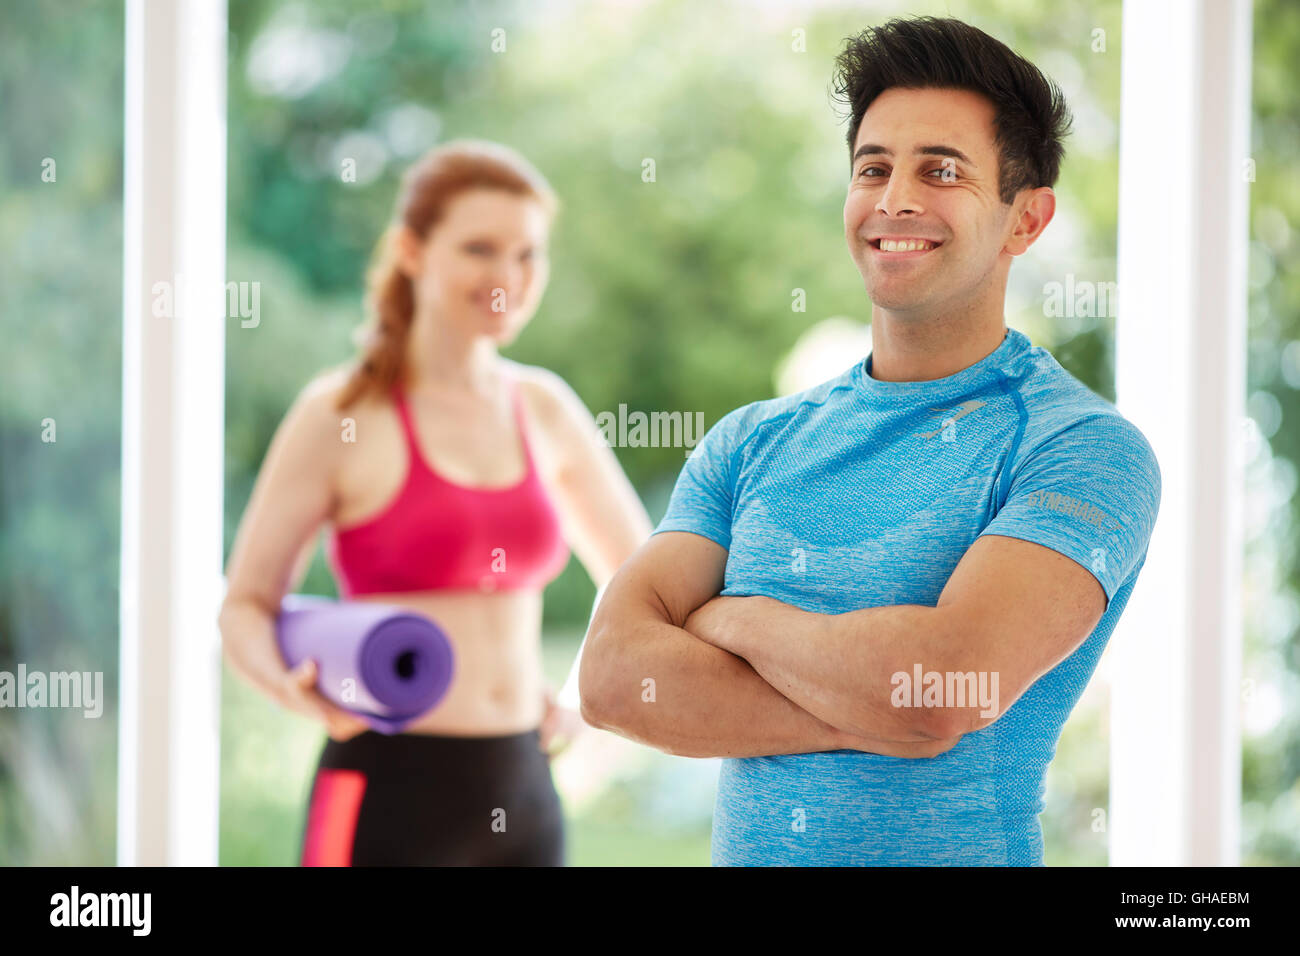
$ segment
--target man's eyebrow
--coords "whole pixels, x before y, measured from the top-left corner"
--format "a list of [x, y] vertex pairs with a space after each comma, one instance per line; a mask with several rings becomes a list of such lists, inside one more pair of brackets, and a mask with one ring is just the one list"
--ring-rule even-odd
[[[913, 151], [913, 155], [921, 156], [926, 155], [942, 156], [954, 158], [973, 167], [977, 165], [957, 148], [940, 144], [917, 146]], [[853, 160], [854, 164], [865, 155], [877, 155], [894, 156], [893, 151], [880, 144], [866, 143], [859, 147], [854, 156]]]

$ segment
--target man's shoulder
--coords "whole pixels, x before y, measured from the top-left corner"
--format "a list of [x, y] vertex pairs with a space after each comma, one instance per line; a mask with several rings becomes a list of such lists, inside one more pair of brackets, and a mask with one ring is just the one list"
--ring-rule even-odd
[[1123, 414], [1112, 401], [1101, 395], [1061, 366], [1049, 352], [1037, 347], [1029, 358], [1030, 372], [1022, 378], [1017, 389], [1023, 403], [1026, 417], [1024, 441], [1032, 445], [1066, 435], [1075, 436], [1098, 434], [1122, 436], [1146, 441], [1139, 428]]
[[1057, 366], [1058, 371], [1048, 370], [1033, 388], [1022, 390], [1026, 419], [1017, 459], [1022, 463], [1047, 455], [1056, 460], [1062, 457], [1078, 459], [1081, 463], [1106, 458], [1142, 467], [1158, 475], [1159, 469], [1152, 446], [1139, 426], [1123, 414], [1115, 404]]

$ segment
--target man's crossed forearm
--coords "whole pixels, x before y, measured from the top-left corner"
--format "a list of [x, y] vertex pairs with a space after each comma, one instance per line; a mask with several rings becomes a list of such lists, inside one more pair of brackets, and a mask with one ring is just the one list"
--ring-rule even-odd
[[[850, 749], [899, 757], [931, 757], [950, 749], [959, 738], [934, 735], [914, 710], [900, 719], [896, 712], [873, 727], [862, 727], [863, 708], [853, 706], [852, 679], [833, 658], [799, 672], [778, 660], [755, 654], [757, 665], [710, 641], [724, 642], [735, 628], [725, 599], [709, 603], [679, 627], [670, 622], [671, 615], [652, 601], [620, 601], [616, 599], [596, 612], [588, 637], [580, 677], [583, 716], [587, 722], [664, 751], [683, 756], [745, 757]], [[781, 628], [792, 621], [773, 615], [766, 626]], [[860, 695], [873, 689], [859, 686]]]
[[683, 626], [698, 638], [744, 659], [765, 681], [808, 712], [846, 732], [879, 739], [914, 739], [912, 735], [947, 736], [942, 719], [948, 712], [931, 708], [898, 707], [894, 704], [895, 675], [902, 671], [910, 676], [915, 661], [936, 662], [951, 639], [945, 624], [950, 618], [944, 609], [919, 605], [879, 606], [833, 616], [808, 612], [765, 596], [717, 597], [695, 610]]

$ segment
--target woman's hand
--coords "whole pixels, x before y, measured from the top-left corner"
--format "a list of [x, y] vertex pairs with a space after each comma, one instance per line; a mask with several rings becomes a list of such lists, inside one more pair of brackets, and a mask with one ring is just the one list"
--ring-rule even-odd
[[330, 737], [336, 741], [343, 742], [369, 729], [369, 725], [360, 717], [339, 707], [320, 693], [315, 687], [318, 676], [315, 662], [308, 658], [286, 673], [280, 689], [280, 699], [282, 704], [289, 709], [324, 724]]
[[553, 690], [548, 685], [544, 691], [545, 712], [539, 729], [541, 750], [550, 758], [562, 752], [587, 725], [578, 711], [559, 705], [556, 701]]

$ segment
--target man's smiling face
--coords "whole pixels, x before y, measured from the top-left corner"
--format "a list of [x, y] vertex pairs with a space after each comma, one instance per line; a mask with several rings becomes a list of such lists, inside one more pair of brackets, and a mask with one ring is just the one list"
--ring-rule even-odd
[[[977, 296], [987, 283], [1004, 277], [1012, 256], [1024, 248], [1007, 249], [1021, 204], [1003, 205], [998, 194], [999, 165], [992, 103], [979, 94], [959, 89], [915, 89], [894, 87], [880, 94], [865, 112], [857, 134], [844, 212], [846, 242], [874, 305], [892, 311], [925, 315]], [[916, 251], [891, 251], [891, 240], [927, 240]]]

